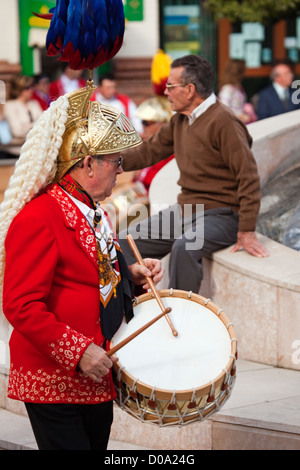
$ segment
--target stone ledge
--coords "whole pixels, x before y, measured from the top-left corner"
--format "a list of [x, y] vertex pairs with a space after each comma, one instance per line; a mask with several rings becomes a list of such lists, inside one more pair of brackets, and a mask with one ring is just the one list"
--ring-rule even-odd
[[257, 234], [259, 239], [266, 247], [270, 253], [269, 258], [256, 258], [243, 251], [235, 253], [230, 252], [232, 247], [214, 253], [212, 259], [221, 265], [240, 273], [275, 286], [295, 291], [300, 292], [300, 254], [294, 250], [269, 239], [263, 235]]
[[276, 116], [266, 119], [259, 121], [253, 123], [248, 126], [250, 134], [252, 135], [255, 144], [266, 138], [271, 139], [280, 135], [284, 134], [288, 131], [296, 129], [299, 127], [300, 117], [300, 110], [296, 110], [288, 113], [285, 113], [284, 116]]

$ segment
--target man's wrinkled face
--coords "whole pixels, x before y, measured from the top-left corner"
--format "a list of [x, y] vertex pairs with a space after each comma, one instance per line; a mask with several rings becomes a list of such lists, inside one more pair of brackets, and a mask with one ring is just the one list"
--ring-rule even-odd
[[165, 93], [171, 105], [172, 110], [176, 112], [182, 113], [187, 110], [191, 102], [187, 98], [187, 85], [182, 78], [182, 74], [184, 70], [183, 66], [177, 68], [171, 69]]
[[122, 162], [121, 164], [120, 153], [114, 154], [109, 154], [93, 158], [94, 164], [94, 176], [92, 184], [90, 191], [90, 194], [94, 201], [97, 202], [103, 201], [112, 194], [113, 189], [116, 184], [117, 180], [117, 175], [123, 173]]

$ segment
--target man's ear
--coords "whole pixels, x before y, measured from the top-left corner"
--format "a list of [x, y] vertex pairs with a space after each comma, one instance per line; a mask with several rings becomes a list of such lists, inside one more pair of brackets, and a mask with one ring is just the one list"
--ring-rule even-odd
[[92, 177], [94, 173], [94, 166], [96, 162], [94, 160], [90, 155], [87, 155], [83, 160], [83, 167], [86, 173], [89, 177]]
[[188, 99], [192, 99], [194, 97], [196, 92], [196, 88], [194, 84], [193, 83], [189, 83], [187, 86], [187, 97]]

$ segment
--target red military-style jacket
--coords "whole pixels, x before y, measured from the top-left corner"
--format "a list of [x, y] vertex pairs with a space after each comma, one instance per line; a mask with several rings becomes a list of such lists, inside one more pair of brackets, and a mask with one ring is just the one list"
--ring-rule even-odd
[[79, 373], [76, 368], [85, 350], [92, 341], [100, 346], [104, 343], [100, 322], [100, 308], [99, 285], [96, 244], [93, 231], [80, 211], [68, 196], [58, 185], [54, 186], [28, 203], [14, 219], [9, 229], [6, 239], [6, 265], [4, 277], [3, 308], [4, 313], [14, 329], [10, 341], [11, 361], [8, 392], [10, 398], [26, 402], [47, 403], [76, 403], [93, 404], [114, 400], [115, 392], [111, 372], [105, 377], [100, 384]]

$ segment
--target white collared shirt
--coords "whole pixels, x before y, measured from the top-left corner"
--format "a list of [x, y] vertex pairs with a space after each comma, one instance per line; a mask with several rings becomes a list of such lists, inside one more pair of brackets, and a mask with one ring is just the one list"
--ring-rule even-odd
[[[114, 265], [118, 258], [114, 238], [114, 233], [110, 226], [108, 221], [102, 208], [97, 206], [97, 209], [100, 209], [102, 220], [101, 226], [94, 227], [94, 219], [95, 211], [84, 203], [75, 198], [64, 190], [64, 191], [76, 205], [90, 225], [95, 235], [95, 237], [100, 246], [100, 249], [103, 255], [109, 262], [112, 270], [115, 274], [116, 279], [120, 282], [120, 273]], [[101, 301], [105, 305], [112, 294], [114, 287], [111, 282], [99, 284]]]
[[273, 86], [278, 95], [281, 100], [284, 100], [288, 98], [288, 88], [285, 88], [283, 87], [279, 84], [275, 82], [273, 82]]
[[[102, 94], [98, 91], [96, 93], [96, 101], [109, 105], [119, 110], [124, 114], [126, 115], [126, 108], [124, 104], [119, 100], [117, 96], [113, 96], [112, 98], [108, 99], [104, 98]], [[143, 127], [141, 123], [141, 120], [137, 117], [136, 113], [137, 111], [137, 107], [134, 102], [130, 99], [128, 98], [128, 117], [138, 132], [140, 133], [143, 131]]]
[[65, 93], [69, 93], [75, 91], [79, 88], [80, 88], [79, 81], [76, 79], [70, 80], [66, 75], [62, 75], [61, 78], [62, 83], [65, 91]]
[[206, 112], [209, 107], [216, 103], [216, 96], [213, 92], [208, 98], [201, 103], [198, 107], [193, 110], [190, 116], [188, 116], [189, 121], [189, 125], [193, 124], [194, 121], [201, 115]]
[[[94, 232], [95, 232], [94, 223], [94, 221], [95, 211], [90, 207], [81, 201], [77, 199], [70, 194], [65, 191], [66, 193], [72, 200], [84, 216], [88, 222]], [[113, 238], [114, 233], [113, 232], [109, 224], [104, 212], [102, 208], [97, 206], [97, 208], [100, 209], [101, 213], [102, 221], [103, 222], [102, 227], [103, 231], [102, 236], [105, 232], [105, 239]]]

